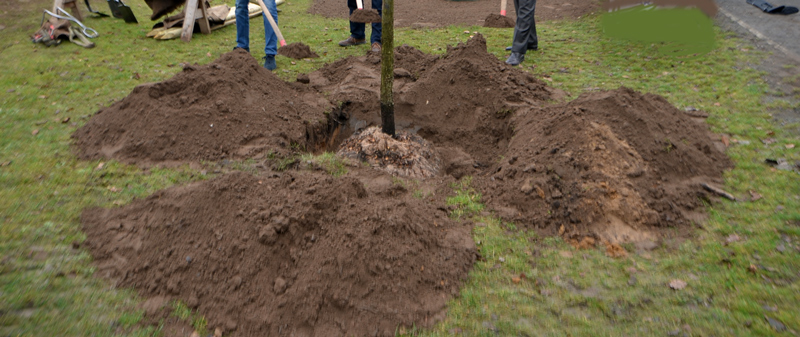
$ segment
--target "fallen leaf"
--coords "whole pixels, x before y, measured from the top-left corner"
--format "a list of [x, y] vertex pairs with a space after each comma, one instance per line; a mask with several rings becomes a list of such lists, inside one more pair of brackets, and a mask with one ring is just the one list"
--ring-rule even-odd
[[759, 200], [764, 197], [758, 193], [754, 191], [750, 190], [749, 192], [751, 196], [751, 201], [755, 201]]
[[99, 170], [103, 168], [104, 166], [104, 162], [100, 162], [96, 168], [96, 170]]
[[559, 254], [561, 257], [566, 258], [572, 258], [573, 256], [572, 252], [568, 251], [560, 251]]
[[730, 234], [725, 240], [725, 245], [727, 245], [731, 243], [740, 241], [740, 237], [736, 234]]
[[110, 191], [115, 193], [121, 191], [121, 189], [117, 187], [113, 186], [109, 186], [108, 189]]
[[35, 129], [30, 133], [34, 136], [35, 136], [39, 133], [39, 129]]
[[70, 121], [70, 117], [67, 117], [61, 120], [62, 125], [63, 124], [68, 123]]
[[773, 329], [778, 332], [782, 332], [786, 330], [786, 326], [781, 322], [776, 319], [766, 316], [764, 316], [765, 318]]
[[521, 279], [520, 277], [512, 277], [512, 281], [515, 285], [516, 284], [520, 283]]
[[712, 105], [719, 107], [721, 104], [718, 102], [716, 102]]
[[795, 146], [795, 144], [786, 144], [785, 147], [787, 149], [793, 149]]
[[669, 282], [669, 287], [673, 289], [674, 290], [679, 290], [684, 289], [687, 285], [688, 284], [684, 281], [679, 279], [674, 279]]
[[222, 337], [222, 332], [221, 328], [217, 327], [214, 332], [214, 337]]
[[200, 337], [200, 335], [197, 331], [193, 331], [193, 333], [189, 336], [192, 337]]
[[141, 77], [139, 73], [137, 72], [135, 72], [132, 76], [133, 79], [139, 80]]
[[748, 268], [748, 271], [755, 274], [757, 272], [757, 268], [754, 264], [750, 264]]
[[562, 224], [559, 228], [558, 235], [560, 236], [564, 234], [565, 232], [565, 228]]
[[618, 244], [606, 242], [606, 255], [613, 258], [619, 258], [626, 257], [628, 253], [627, 252], [623, 247]]
[[775, 143], [777, 140], [774, 138], [766, 138], [761, 140], [765, 145], [769, 145]]
[[208, 51], [206, 55], [209, 57], [212, 57], [212, 54], [209, 52]]
[[729, 147], [730, 143], [730, 142], [729, 138], [725, 135], [723, 135], [721, 139], [723, 144], [726, 146], [724, 147]]

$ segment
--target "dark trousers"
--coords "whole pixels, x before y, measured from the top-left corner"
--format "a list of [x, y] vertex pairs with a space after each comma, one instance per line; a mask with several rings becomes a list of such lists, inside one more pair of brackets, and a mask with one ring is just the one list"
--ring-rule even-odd
[[538, 49], [538, 41], [535, 24], [534, 15], [536, 0], [514, 0], [514, 4], [517, 16], [512, 46], [512, 52], [523, 54], [525, 54], [527, 50]]
[[[365, 23], [357, 23], [350, 21], [350, 28], [351, 36], [357, 39], [365, 39]], [[370, 43], [374, 43], [376, 42], [381, 43], [381, 37], [382, 27], [381, 23], [371, 23], [372, 30]], [[371, 0], [372, 8], [377, 10], [382, 17], [382, 0]], [[353, 11], [357, 9], [357, 4], [356, 0], [348, 0], [347, 2], [350, 13], [352, 16]]]

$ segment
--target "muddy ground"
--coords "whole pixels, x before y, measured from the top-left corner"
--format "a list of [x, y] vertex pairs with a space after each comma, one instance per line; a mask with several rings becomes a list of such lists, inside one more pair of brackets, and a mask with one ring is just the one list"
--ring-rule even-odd
[[[395, 25], [401, 27], [413, 27], [417, 28], [434, 27], [442, 27], [450, 25], [470, 25], [483, 26], [488, 15], [500, 13], [500, 1], [481, 0], [469, 1], [423, 0], [405, 0], [395, 2]], [[596, 0], [580, 0], [570, 1], [538, 0], [535, 15], [537, 21], [545, 21], [563, 19], [577, 18], [594, 12], [600, 8], [600, 2]], [[345, 1], [338, 0], [315, 0], [307, 12], [333, 18], [349, 18], [349, 12]], [[507, 3], [507, 14], [512, 20], [516, 20], [516, 14], [512, 0]], [[364, 8], [371, 8], [371, 1], [364, 1]]]
[[438, 174], [425, 180], [397, 177], [355, 162], [343, 177], [334, 178], [306, 162], [280, 160], [308, 152], [335, 151], [346, 137], [378, 124], [379, 58], [371, 53], [339, 60], [292, 83], [282, 82], [245, 53], [234, 51], [205, 66], [191, 66], [168, 81], [138, 86], [128, 97], [99, 112], [73, 136], [80, 158], [109, 158], [144, 166], [229, 159], [257, 161], [260, 173], [231, 173], [208, 181], [174, 187], [120, 208], [86, 210], [81, 219], [100, 274], [151, 298], [148, 317], [158, 317], [158, 306], [168, 299], [180, 299], [209, 319], [209, 326], [230, 332], [232, 336], [273, 335], [393, 335], [397, 326], [429, 326], [442, 317], [446, 299], [456, 296], [476, 257], [468, 223], [451, 220], [445, 197], [453, 193], [450, 184], [468, 175], [491, 212], [521, 228], [578, 240], [588, 237], [597, 242], [654, 242], [666, 235], [688, 232], [703, 216], [703, 203], [714, 199], [700, 184], [722, 184], [722, 172], [732, 165], [701, 119], [687, 115], [659, 96], [635, 92], [627, 88], [586, 94], [565, 103], [564, 93], [489, 54], [481, 34], [437, 57], [404, 45], [396, 49], [395, 92], [397, 126], [432, 143], [440, 162]]

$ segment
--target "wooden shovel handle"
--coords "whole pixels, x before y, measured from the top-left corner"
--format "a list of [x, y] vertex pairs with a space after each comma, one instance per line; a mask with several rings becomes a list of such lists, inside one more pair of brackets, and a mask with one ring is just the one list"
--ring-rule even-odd
[[361, 0], [356, 0], [358, 9], [363, 9], [363, 1]]
[[265, 15], [278, 38], [280, 46], [285, 46], [286, 44], [285, 40], [277, 24], [272, 16], [270, 12], [262, 0], [257, 0], [259, 5], [262, 9], [263, 15]]
[[501, 0], [501, 10], [500, 12], [501, 16], [506, 16], [507, 0]]

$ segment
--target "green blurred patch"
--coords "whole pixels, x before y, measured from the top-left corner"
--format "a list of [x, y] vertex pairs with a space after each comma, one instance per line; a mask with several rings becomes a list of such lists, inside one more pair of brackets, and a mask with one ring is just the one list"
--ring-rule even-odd
[[665, 55], [682, 56], [707, 53], [714, 49], [715, 43], [715, 34], [712, 20], [697, 8], [657, 8], [653, 6], [642, 5], [604, 14], [601, 18], [601, 26], [604, 33], [607, 37], [646, 43], [659, 43], [658, 52]]

